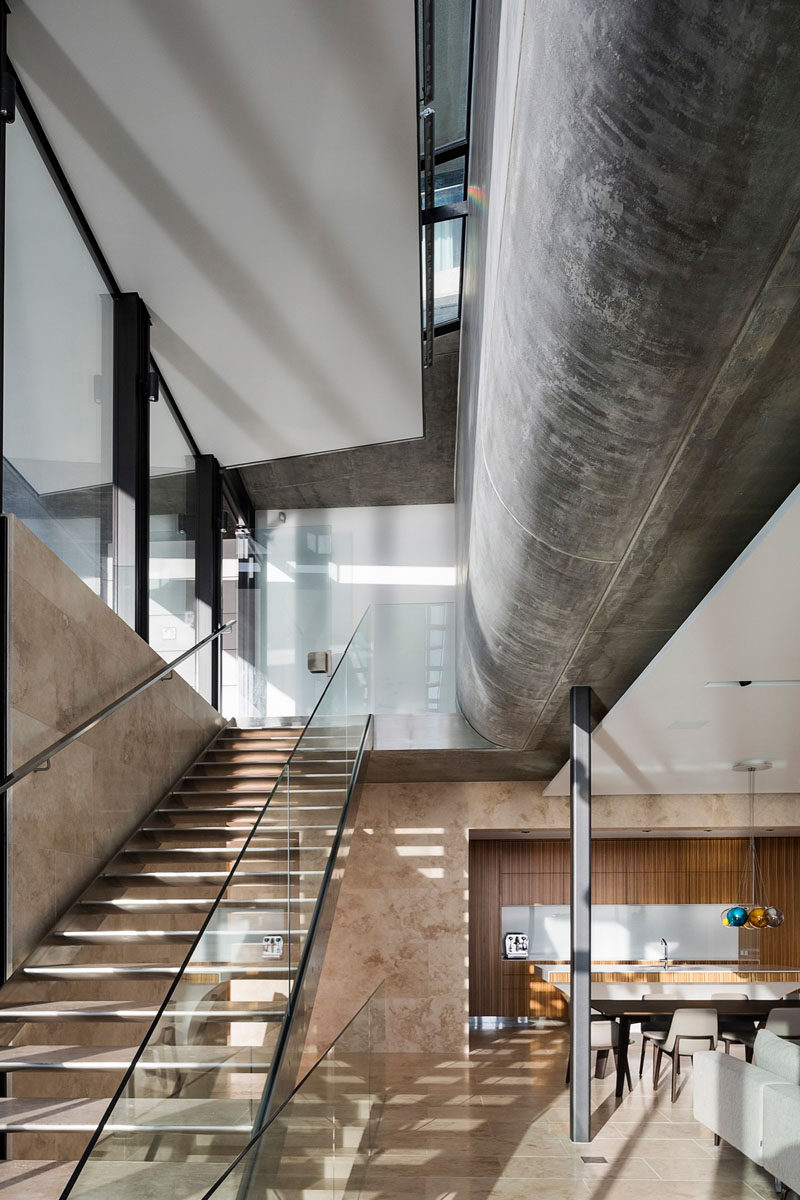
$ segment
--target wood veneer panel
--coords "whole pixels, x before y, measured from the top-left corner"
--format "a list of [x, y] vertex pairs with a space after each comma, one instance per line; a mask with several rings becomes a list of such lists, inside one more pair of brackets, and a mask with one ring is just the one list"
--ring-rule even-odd
[[570, 869], [569, 856], [569, 843], [564, 840], [533, 839], [535, 840], [513, 840], [501, 841], [502, 851], [502, 872], [511, 874], [520, 873], [524, 874], [539, 873], [555, 874], [568, 873]]
[[760, 940], [760, 961], [761, 965], [796, 967], [800, 966], [800, 838], [761, 838], [756, 840], [756, 846], [765, 882], [769, 902], [783, 909], [786, 921], [780, 928], [762, 932]]
[[469, 1013], [475, 1016], [501, 1016], [501, 928], [500, 869], [503, 843], [493, 840], [482, 840], [469, 843]]
[[506, 961], [502, 963], [503, 1008], [502, 1015], [510, 1017], [542, 1017], [565, 1020], [568, 1018], [568, 1006], [562, 993], [552, 984], [535, 978], [535, 963]]
[[628, 883], [629, 883], [628, 875], [621, 871], [596, 872], [592, 871], [592, 904], [622, 904], [630, 902]]
[[[598, 839], [593, 842], [593, 899], [595, 903], [677, 904], [682, 903], [726, 903], [735, 897], [746, 846], [744, 839]], [[569, 847], [567, 841], [502, 841], [502, 904], [569, 903]]]
[[517, 873], [513, 874], [501, 874], [500, 879], [500, 893], [502, 905], [529, 905], [533, 903], [535, 876], [530, 873], [524, 874]]
[[528, 905], [539, 904], [556, 905], [569, 903], [569, 874], [542, 873], [538, 874], [528, 874], [502, 874], [501, 879], [501, 904], [506, 905]]

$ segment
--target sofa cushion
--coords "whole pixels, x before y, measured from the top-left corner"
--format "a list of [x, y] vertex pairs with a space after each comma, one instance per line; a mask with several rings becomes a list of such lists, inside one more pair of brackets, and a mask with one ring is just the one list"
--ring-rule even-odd
[[763, 1094], [766, 1088], [777, 1083], [775, 1075], [733, 1056], [711, 1051], [704, 1051], [693, 1055], [693, 1109], [695, 1118], [725, 1141], [758, 1163], [762, 1161], [763, 1118]]
[[774, 1074], [787, 1082], [800, 1085], [800, 1046], [774, 1034], [766, 1029], [758, 1030], [755, 1041], [754, 1061], [757, 1066]]

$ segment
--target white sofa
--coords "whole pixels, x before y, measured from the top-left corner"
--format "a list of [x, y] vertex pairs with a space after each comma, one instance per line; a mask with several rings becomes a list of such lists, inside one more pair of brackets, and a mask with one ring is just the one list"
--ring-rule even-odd
[[693, 1104], [695, 1118], [725, 1142], [734, 1147], [762, 1166], [793, 1191], [800, 1193], [800, 1046], [763, 1029], [756, 1034], [753, 1063], [749, 1064], [736, 1057], [715, 1052], [701, 1052], [694, 1055]]

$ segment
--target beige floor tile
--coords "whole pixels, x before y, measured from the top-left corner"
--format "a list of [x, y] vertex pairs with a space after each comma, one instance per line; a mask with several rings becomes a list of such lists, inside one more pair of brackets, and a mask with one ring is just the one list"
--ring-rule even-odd
[[[575, 1146], [569, 1139], [569, 1091], [564, 1085], [566, 1040], [560, 1027], [481, 1033], [467, 1062], [423, 1056], [396, 1056], [386, 1064], [389, 1100], [377, 1136], [381, 1150], [368, 1169], [364, 1200], [390, 1200], [403, 1195], [413, 1200], [479, 1200], [581, 1200], [754, 1200], [757, 1195], [769, 1200], [764, 1173], [729, 1148], [714, 1149], [711, 1135], [692, 1119], [691, 1070], [682, 1075], [679, 1099], [672, 1105], [667, 1083], [654, 1092], [647, 1073], [620, 1101], [614, 1097], [615, 1074], [592, 1082], [595, 1138], [589, 1145]], [[581, 1156], [606, 1158], [606, 1163], [586, 1164]]]
[[696, 1179], [729, 1181], [738, 1180], [750, 1184], [768, 1182], [772, 1186], [772, 1177], [767, 1175], [762, 1169], [751, 1163], [740, 1155], [726, 1159], [709, 1157], [687, 1161], [674, 1156], [665, 1159], [648, 1155], [647, 1160], [661, 1179], [673, 1181], [691, 1181]]
[[[571, 1179], [554, 1179], [537, 1181], [534, 1193], [528, 1179], [503, 1179], [494, 1181], [462, 1179], [456, 1184], [448, 1178], [432, 1177], [428, 1180], [424, 1200], [575, 1200], [576, 1195], [584, 1196], [582, 1191], [576, 1193], [576, 1182]], [[385, 1200], [382, 1193], [380, 1200]]]
[[[719, 1181], [667, 1182], [659, 1181], [656, 1186], [648, 1189], [648, 1194], [660, 1200], [754, 1200], [755, 1193], [746, 1184], [733, 1181]], [[613, 1178], [588, 1182], [585, 1187], [592, 1200], [643, 1200], [642, 1182], [621, 1178]]]

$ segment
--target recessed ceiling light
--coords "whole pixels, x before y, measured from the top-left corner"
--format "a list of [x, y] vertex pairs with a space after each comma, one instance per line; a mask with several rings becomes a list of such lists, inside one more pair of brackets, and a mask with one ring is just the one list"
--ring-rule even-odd
[[694, 721], [690, 720], [678, 720], [671, 723], [668, 727], [669, 729], [680, 730], [693, 730], [701, 728], [709, 723], [708, 720], [698, 720]]

